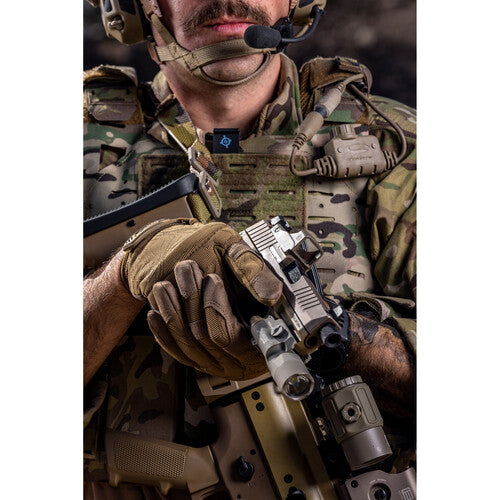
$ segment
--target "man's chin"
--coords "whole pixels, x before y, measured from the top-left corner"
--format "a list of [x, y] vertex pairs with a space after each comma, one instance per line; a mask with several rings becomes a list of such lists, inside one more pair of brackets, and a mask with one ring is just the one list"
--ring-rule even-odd
[[230, 82], [240, 80], [249, 76], [256, 72], [261, 65], [264, 57], [263, 54], [255, 54], [251, 55], [228, 59], [210, 64], [203, 67], [203, 71], [211, 78], [217, 80]]

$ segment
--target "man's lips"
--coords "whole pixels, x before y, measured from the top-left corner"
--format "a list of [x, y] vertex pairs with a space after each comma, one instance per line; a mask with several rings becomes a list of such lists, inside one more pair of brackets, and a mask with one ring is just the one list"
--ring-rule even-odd
[[219, 33], [234, 35], [235, 34], [239, 34], [243, 35], [244, 31], [250, 26], [255, 24], [246, 20], [232, 19], [222, 19], [213, 21], [209, 24], [203, 26], [203, 27]]

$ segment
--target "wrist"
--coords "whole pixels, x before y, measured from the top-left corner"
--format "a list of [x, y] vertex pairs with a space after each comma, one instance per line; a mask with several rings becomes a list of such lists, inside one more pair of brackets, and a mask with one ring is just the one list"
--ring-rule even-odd
[[125, 296], [136, 303], [144, 304], [146, 299], [140, 296], [136, 296], [130, 291], [126, 277], [123, 271], [126, 252], [122, 248], [115, 254], [109, 264], [109, 277], [118, 287], [117, 293]]
[[84, 289], [92, 289], [101, 288], [112, 289], [115, 296], [121, 300], [125, 300], [131, 304], [144, 304], [144, 299], [133, 296], [129, 290], [127, 285], [123, 278], [122, 270], [125, 253], [123, 249], [119, 249], [111, 258], [96, 271], [84, 279]]
[[112, 350], [118, 343], [136, 316], [144, 305], [143, 301], [138, 300], [129, 293], [121, 279], [121, 266], [124, 253], [120, 250], [103, 266], [84, 280], [83, 287], [84, 352], [84, 384], [90, 380]]
[[406, 347], [401, 335], [396, 328], [360, 314], [349, 311], [351, 344], [350, 342], [347, 364], [343, 367], [349, 373], [355, 373], [361, 375], [364, 381], [394, 398], [401, 401], [411, 401], [415, 386], [415, 361]]

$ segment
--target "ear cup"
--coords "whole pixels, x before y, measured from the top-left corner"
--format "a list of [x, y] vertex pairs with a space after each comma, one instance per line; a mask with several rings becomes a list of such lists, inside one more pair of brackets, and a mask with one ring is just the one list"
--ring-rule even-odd
[[131, 45], [143, 42], [151, 32], [150, 25], [144, 14], [142, 5], [135, 0], [101, 0], [101, 17], [107, 36], [116, 40], [126, 45]]
[[294, 2], [297, 4], [292, 13], [291, 19], [292, 23], [298, 26], [306, 26], [312, 24], [313, 20], [311, 16], [312, 9], [316, 6], [324, 10], [327, 0], [299, 0], [298, 2]]

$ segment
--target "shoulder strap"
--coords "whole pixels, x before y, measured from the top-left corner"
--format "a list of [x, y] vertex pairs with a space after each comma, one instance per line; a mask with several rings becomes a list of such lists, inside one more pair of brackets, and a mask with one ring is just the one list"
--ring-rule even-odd
[[138, 84], [136, 72], [132, 67], [101, 65], [84, 72], [84, 120], [102, 123], [139, 124], [145, 123], [137, 92]]
[[199, 189], [203, 199], [212, 217], [216, 218], [220, 217], [222, 209], [222, 202], [218, 190], [218, 180], [220, 176], [220, 171], [212, 159], [209, 151], [206, 146], [199, 141], [193, 124], [189, 121], [181, 123], [172, 122], [169, 118], [168, 113], [160, 112], [157, 117], [159, 123], [167, 133], [179, 146], [187, 155], [190, 166], [190, 171], [199, 177]]
[[368, 93], [372, 84], [372, 75], [370, 71], [366, 66], [351, 58], [337, 56], [333, 58], [327, 58], [317, 57], [305, 63], [301, 68], [299, 73], [300, 77], [301, 104], [302, 112], [305, 115], [311, 110], [314, 102], [314, 91], [319, 88], [335, 83], [352, 75], [360, 72], [365, 75], [364, 81], [365, 89]]

